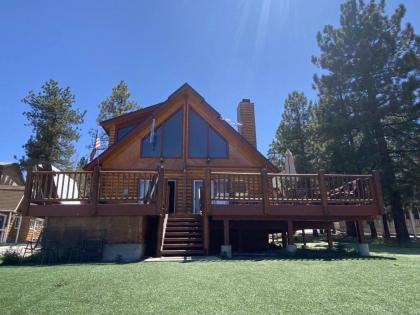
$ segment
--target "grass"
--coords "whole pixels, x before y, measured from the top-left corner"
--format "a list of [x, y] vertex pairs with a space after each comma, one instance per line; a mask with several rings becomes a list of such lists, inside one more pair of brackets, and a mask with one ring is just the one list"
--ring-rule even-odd
[[100, 264], [37, 266], [0, 266], [0, 308], [2, 314], [43, 314], [48, 313], [105, 314], [118, 313], [122, 314], [145, 313], [173, 314], [216, 313], [254, 314], [259, 313], [302, 313], [317, 314], [342, 313], [420, 314], [419, 290], [420, 286], [420, 248], [399, 248], [392, 246], [372, 245], [373, 258], [364, 259], [349, 255], [299, 255], [295, 258], [280, 257], [271, 259], [251, 259], [180, 263], [172, 262], [117, 264]]

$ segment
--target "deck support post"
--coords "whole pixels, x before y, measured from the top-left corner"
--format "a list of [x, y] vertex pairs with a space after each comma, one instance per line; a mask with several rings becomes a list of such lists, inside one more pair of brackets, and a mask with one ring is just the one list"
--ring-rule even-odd
[[264, 168], [261, 172], [261, 180], [262, 196], [263, 214], [264, 216], [267, 212], [267, 207], [269, 206], [268, 189], [268, 179], [267, 170], [265, 169]]
[[284, 231], [280, 234], [282, 234], [282, 247], [285, 249], [287, 246], [287, 233], [288, 232]]
[[164, 169], [161, 165], [157, 170], [158, 172], [157, 193], [156, 210], [159, 215], [158, 223], [157, 236], [156, 253], [156, 257], [161, 257], [162, 253], [162, 249], [163, 235], [165, 228], [165, 224], [166, 212], [164, 198]]
[[297, 249], [297, 248], [294, 242], [294, 236], [293, 225], [293, 221], [288, 219], [287, 224], [288, 229], [287, 234], [287, 238], [288, 244], [286, 248], [288, 253], [293, 254], [295, 254]]
[[305, 229], [302, 229], [302, 240], [303, 246], [305, 249], [307, 244], [306, 242], [306, 238]]
[[318, 173], [318, 177], [319, 187], [321, 199], [321, 203], [323, 210], [324, 215], [328, 215], [329, 214], [328, 205], [328, 198], [326, 189], [325, 176], [325, 171], [321, 169]]
[[326, 229], [327, 235], [328, 249], [331, 250], [333, 249], [333, 244], [332, 237], [331, 228], [328, 228]]
[[358, 239], [358, 251], [360, 255], [364, 257], [369, 256], [369, 245], [366, 243], [364, 233], [363, 224], [362, 220], [356, 220], [356, 227]]
[[229, 231], [229, 221], [228, 219], [224, 219], [223, 221], [224, 233], [224, 243], [221, 247], [221, 256], [229, 258], [233, 257], [232, 256], [232, 248], [230, 244]]
[[210, 231], [209, 216], [211, 204], [211, 171], [207, 168], [205, 171], [204, 187], [201, 191], [202, 193], [201, 197], [203, 198], [202, 203], [203, 228], [203, 240], [204, 250], [207, 255], [209, 253], [210, 243]]
[[96, 165], [93, 170], [91, 186], [91, 203], [92, 213], [94, 216], [97, 212], [97, 207], [99, 196], [99, 191], [100, 171], [100, 166]]

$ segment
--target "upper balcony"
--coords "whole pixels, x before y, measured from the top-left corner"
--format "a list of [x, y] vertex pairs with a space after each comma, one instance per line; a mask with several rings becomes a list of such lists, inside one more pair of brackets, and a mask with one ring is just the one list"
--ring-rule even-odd
[[[316, 174], [285, 174], [261, 172], [257, 173], [211, 172], [208, 168], [203, 174], [203, 188], [200, 192], [201, 213], [215, 218], [222, 217], [243, 218], [260, 217], [281, 219], [288, 218], [307, 220], [325, 220], [361, 218], [369, 218], [380, 214], [383, 206], [381, 189], [377, 172], [367, 175], [326, 174], [322, 171]], [[163, 168], [153, 171], [107, 171], [97, 168], [93, 171], [58, 172], [48, 171], [37, 171], [29, 172], [25, 191], [24, 212], [32, 216], [79, 216], [102, 215], [162, 215], [166, 213], [165, 177]]]

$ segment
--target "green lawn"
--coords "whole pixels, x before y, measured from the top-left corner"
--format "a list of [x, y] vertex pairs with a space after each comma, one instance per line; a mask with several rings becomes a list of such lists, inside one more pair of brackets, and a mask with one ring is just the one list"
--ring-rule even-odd
[[222, 313], [252, 314], [261, 313], [305, 313], [310, 314], [341, 313], [364, 314], [375, 313], [420, 314], [420, 248], [402, 249], [380, 245], [372, 246], [374, 258], [364, 259], [354, 257], [327, 259], [322, 255], [317, 258], [234, 260], [180, 263], [171, 262], [119, 264], [100, 264], [41, 266], [0, 266], [0, 313], [5, 314], [81, 313], [86, 314], [103, 313], [157, 313], [161, 314]]

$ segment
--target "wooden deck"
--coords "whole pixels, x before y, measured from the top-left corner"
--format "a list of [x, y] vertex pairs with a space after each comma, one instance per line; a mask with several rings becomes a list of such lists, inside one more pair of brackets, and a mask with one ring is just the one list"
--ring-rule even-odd
[[[263, 218], [268, 219], [324, 220], [363, 219], [379, 215], [383, 206], [382, 196], [378, 174], [374, 172], [368, 175], [325, 174], [322, 170], [316, 174], [283, 174], [262, 172], [258, 173], [212, 172], [206, 169], [201, 199], [202, 215], [218, 219], [232, 218], [239, 219]], [[29, 171], [24, 202], [24, 211], [27, 215], [43, 217], [52, 216], [64, 216], [161, 215], [166, 213], [165, 201], [164, 168], [153, 171], [102, 171], [97, 168], [93, 171], [55, 172], [51, 171]]]

